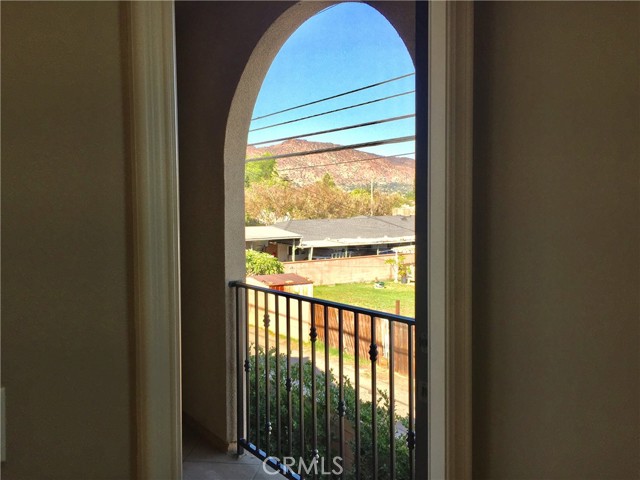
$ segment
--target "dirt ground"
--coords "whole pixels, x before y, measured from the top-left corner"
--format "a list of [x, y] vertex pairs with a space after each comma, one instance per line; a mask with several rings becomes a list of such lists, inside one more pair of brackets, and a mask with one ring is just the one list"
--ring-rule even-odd
[[[407, 416], [409, 409], [409, 380], [407, 376], [395, 373], [393, 378], [395, 395], [394, 404], [395, 413], [399, 416]], [[360, 379], [360, 399], [364, 401], [371, 400], [372, 382], [372, 374], [371, 361], [367, 358], [360, 357], [359, 361]], [[376, 366], [376, 388], [389, 394], [390, 374], [386, 364], [386, 359], [381, 359]], [[345, 355], [343, 362], [343, 376], [349, 379], [351, 385], [355, 386], [355, 358], [351, 355]], [[337, 379], [339, 373], [339, 359], [337, 354], [331, 352], [329, 359], [329, 368]], [[316, 347], [316, 368], [321, 371], [326, 371], [324, 350]], [[299, 360], [298, 340], [291, 340], [291, 362], [297, 364]], [[303, 362], [311, 362], [311, 343], [303, 343]], [[287, 354], [287, 339], [281, 336], [279, 340], [280, 354]], [[265, 347], [265, 332], [262, 327], [259, 331], [259, 342], [261, 347]], [[269, 338], [269, 348], [275, 347], [276, 336], [270, 331]], [[254, 338], [253, 326], [251, 326], [251, 344]]]

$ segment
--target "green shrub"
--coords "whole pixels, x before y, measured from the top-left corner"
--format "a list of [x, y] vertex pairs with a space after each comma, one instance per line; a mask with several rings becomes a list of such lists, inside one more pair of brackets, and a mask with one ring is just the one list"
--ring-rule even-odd
[[405, 263], [406, 257], [402, 253], [395, 258], [386, 259], [385, 263], [392, 265], [397, 272], [398, 278], [402, 279], [403, 277], [407, 277], [409, 271], [410, 265]]
[[268, 182], [276, 180], [278, 177], [276, 160], [272, 158], [270, 153], [266, 153], [260, 156], [265, 157], [265, 160], [253, 161], [245, 163], [245, 187], [249, 187], [251, 184], [259, 182]]
[[267, 253], [254, 251], [255, 250], [246, 250], [246, 275], [262, 275], [279, 274], [284, 273], [284, 266], [282, 262], [275, 257]]
[[[331, 452], [328, 456], [326, 450], [327, 436], [325, 426], [326, 396], [325, 372], [315, 369], [316, 395], [312, 399], [312, 366], [310, 361], [304, 361], [302, 382], [304, 435], [302, 442], [300, 436], [300, 385], [299, 364], [296, 359], [291, 361], [291, 407], [292, 427], [290, 433], [288, 424], [289, 410], [287, 390], [286, 354], [276, 356], [275, 349], [269, 349], [269, 387], [271, 435], [266, 435], [265, 355], [262, 348], [258, 348], [258, 366], [257, 371], [255, 349], [251, 347], [249, 380], [250, 384], [248, 422], [248, 439], [255, 444], [258, 432], [260, 436], [260, 448], [272, 456], [290, 456], [297, 459], [302, 457], [308, 465], [312, 458], [313, 440], [312, 420], [313, 416], [312, 401], [316, 404], [317, 422], [317, 447], [320, 457], [325, 459], [326, 470], [330, 470], [333, 466], [331, 458], [339, 455], [339, 380], [329, 371]], [[390, 402], [387, 393], [378, 389], [376, 411], [378, 462], [378, 479], [383, 480], [391, 478], [389, 461], [390, 445]], [[360, 421], [360, 479], [373, 478], [372, 402], [359, 399]], [[396, 427], [395, 458], [395, 477], [399, 479], [409, 478], [409, 450], [407, 445], [408, 417], [395, 414], [395, 423], [404, 425], [404, 433], [399, 433]], [[345, 407], [345, 423], [355, 424], [356, 400], [355, 389], [346, 376], [343, 383]], [[277, 446], [277, 407], [276, 384], [280, 386], [280, 416], [281, 446]], [[345, 447], [355, 460], [356, 443], [355, 438], [347, 440]], [[348, 479], [355, 478], [355, 464], [346, 469], [342, 478]], [[256, 392], [259, 396], [259, 424], [256, 430]], [[259, 374], [258, 393], [256, 389], [256, 370]], [[276, 358], [278, 358], [279, 370], [276, 375]], [[293, 451], [289, 452], [289, 441], [290, 437]]]

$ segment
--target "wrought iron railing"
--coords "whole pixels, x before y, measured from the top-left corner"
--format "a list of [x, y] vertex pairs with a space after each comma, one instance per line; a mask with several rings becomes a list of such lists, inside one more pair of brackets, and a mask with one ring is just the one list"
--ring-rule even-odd
[[308, 297], [239, 282], [233, 282], [229, 285], [235, 290], [237, 353], [237, 373], [238, 449], [253, 454], [288, 478], [295, 479], [328, 475], [332, 478], [391, 480], [409, 480], [415, 478], [415, 420], [414, 383], [415, 319], [407, 317]]

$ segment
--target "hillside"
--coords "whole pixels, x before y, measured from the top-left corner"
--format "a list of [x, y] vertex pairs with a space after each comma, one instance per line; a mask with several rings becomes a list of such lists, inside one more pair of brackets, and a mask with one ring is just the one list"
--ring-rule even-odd
[[[298, 185], [306, 185], [320, 180], [327, 173], [331, 175], [338, 186], [348, 190], [356, 188], [368, 188], [372, 179], [377, 188], [382, 190], [406, 192], [413, 189], [415, 170], [415, 163], [413, 159], [397, 157], [384, 158], [376, 155], [357, 150], [343, 150], [341, 151], [286, 158], [276, 160], [279, 174]], [[251, 146], [247, 146], [247, 158], [254, 158], [268, 153], [275, 155], [308, 151], [333, 147], [338, 145], [329, 143], [313, 142], [297, 139], [288, 141], [275, 145], [258, 148]], [[315, 165], [323, 165], [313, 168], [304, 168]]]

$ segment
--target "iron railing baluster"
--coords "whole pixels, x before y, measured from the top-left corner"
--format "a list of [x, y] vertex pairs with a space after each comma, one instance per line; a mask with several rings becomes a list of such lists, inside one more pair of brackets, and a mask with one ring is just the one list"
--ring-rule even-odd
[[266, 399], [265, 412], [265, 435], [266, 451], [270, 451], [272, 428], [270, 414], [270, 365], [269, 336], [270, 317], [269, 314], [269, 297], [267, 292], [264, 292], [264, 323], [265, 345], [265, 395]]
[[[326, 449], [324, 458], [325, 462], [330, 462], [331, 455], [330, 414], [331, 410], [330, 393], [331, 395], [329, 354], [330, 352], [329, 329], [329, 309], [325, 304], [324, 309], [324, 328], [325, 376], [325, 437]], [[343, 355], [341, 351], [339, 355]]]
[[376, 341], [376, 321], [377, 317], [371, 315], [371, 343], [369, 353], [371, 363], [372, 379], [371, 377], [372, 419], [371, 432], [372, 442], [373, 464], [373, 476], [374, 480], [378, 479], [378, 456], [377, 433], [377, 384], [376, 380], [377, 370], [378, 347]]
[[276, 440], [277, 446], [276, 450], [278, 459], [282, 457], [281, 440], [281, 413], [280, 390], [280, 340], [279, 335], [280, 329], [279, 306], [279, 296], [274, 295], [275, 306], [274, 310], [275, 320], [275, 346], [276, 350], [275, 369], [275, 383], [276, 405]]
[[255, 415], [256, 419], [255, 423], [256, 433], [255, 431], [256, 439], [256, 447], [260, 449], [260, 406], [259, 404], [260, 400], [259, 377], [260, 373], [259, 364], [259, 344], [260, 346], [259, 337], [259, 304], [258, 291], [255, 290], [254, 302], [255, 320], [255, 375], [255, 383], [254, 387], [255, 391]]
[[298, 300], [298, 307], [299, 347], [299, 440], [300, 444], [299, 449], [300, 449], [299, 458], [305, 458], [305, 451], [304, 410], [304, 368], [303, 345], [303, 313], [302, 300]]
[[395, 370], [394, 347], [394, 330], [395, 324], [390, 321], [392, 320], [387, 320], [389, 336], [388, 341], [388, 349], [389, 385], [389, 442], [390, 446], [389, 453], [389, 476], [392, 480], [396, 478], [395, 465], [396, 458], [395, 453], [395, 432], [396, 428], [395, 421], [395, 388], [394, 384]]
[[360, 479], [362, 470], [361, 466], [360, 419], [360, 390], [359, 345], [359, 334], [360, 314], [354, 311], [354, 317], [355, 367], [355, 446], [356, 450], [355, 455], [355, 476], [356, 480]]
[[317, 334], [315, 312], [315, 304], [310, 301], [311, 309], [311, 326], [310, 330], [311, 352], [311, 393], [312, 419], [312, 452], [311, 459], [317, 461], [319, 455], [317, 439], [317, 407], [316, 384], [316, 346]]
[[286, 298], [286, 332], [287, 354], [286, 377], [287, 401], [287, 409], [288, 413], [287, 418], [287, 434], [288, 446], [287, 455], [291, 457], [293, 456], [293, 427], [292, 420], [293, 416], [292, 401], [292, 389], [291, 366], [291, 321], [290, 298]]
[[407, 444], [409, 452], [409, 459], [410, 479], [415, 479], [415, 428], [414, 405], [414, 343], [413, 332], [415, 328], [408, 324], [408, 381], [409, 385], [408, 392], [409, 414], [409, 429], [407, 433]]
[[251, 362], [249, 357], [250, 353], [250, 341], [249, 318], [249, 296], [250, 294], [248, 289], [244, 288], [244, 292], [245, 314], [243, 320], [245, 347], [244, 352], [245, 356], [244, 363], [245, 387], [246, 422], [245, 427], [245, 439], [249, 439], [251, 404], [250, 399], [251, 381], [250, 374], [251, 366]]
[[346, 408], [344, 396], [344, 339], [343, 334], [344, 332], [343, 317], [344, 310], [340, 309], [338, 311], [338, 333], [339, 355], [339, 402], [338, 406], [339, 426], [339, 455], [341, 459], [342, 466], [344, 467], [345, 449], [345, 422]]
[[236, 365], [237, 397], [236, 401], [237, 415], [237, 454], [240, 455], [243, 453], [243, 448], [240, 444], [239, 440], [245, 437], [244, 432], [244, 413], [243, 402], [244, 394], [243, 389], [244, 385], [243, 370], [242, 333], [242, 326], [244, 322], [239, 321], [241, 317], [240, 310], [240, 288], [235, 288], [235, 303], [236, 325]]

